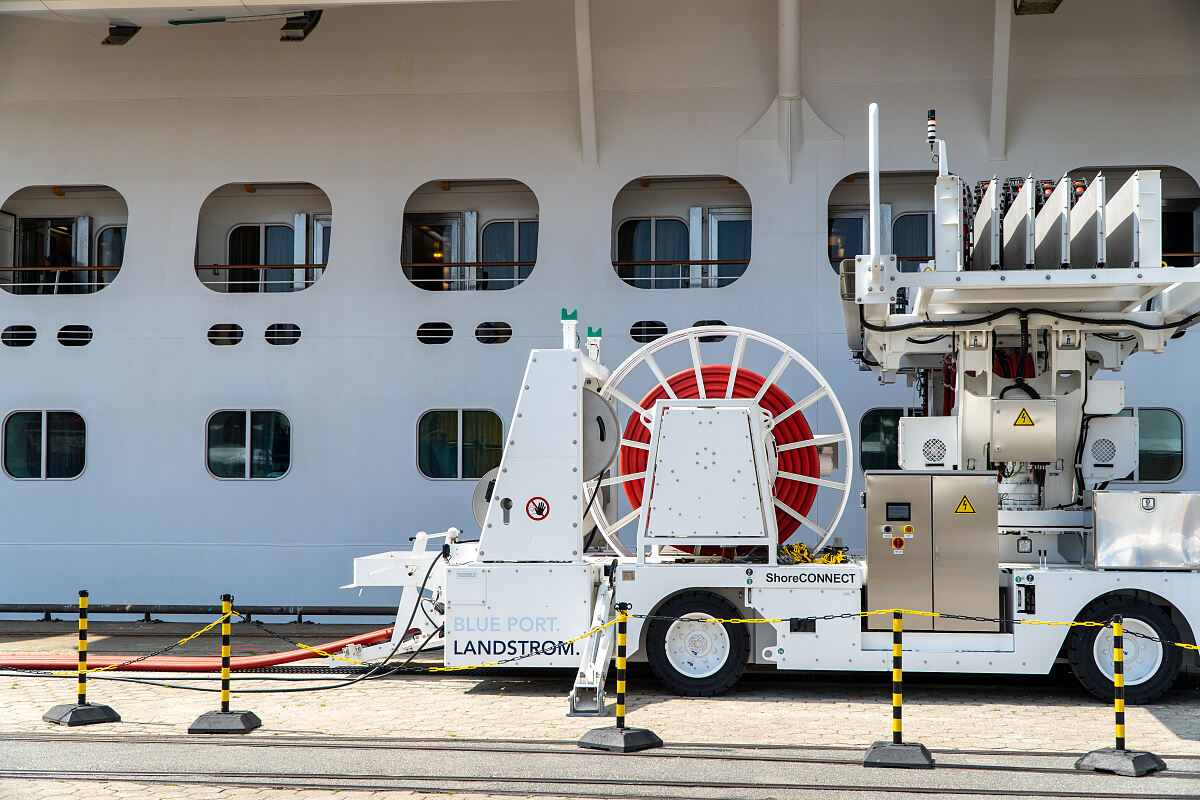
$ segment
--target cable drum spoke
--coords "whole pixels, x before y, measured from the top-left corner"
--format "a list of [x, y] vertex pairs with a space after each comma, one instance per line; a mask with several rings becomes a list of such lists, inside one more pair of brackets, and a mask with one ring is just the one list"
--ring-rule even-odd
[[[617, 474], [601, 480], [602, 487], [621, 485], [629, 512], [614, 522], [602, 503], [591, 514], [606, 538], [641, 516], [649, 471], [651, 425], [658, 408], [678, 400], [749, 401], [760, 409], [773, 444], [772, 468], [775, 475], [771, 493], [780, 542], [803, 530], [817, 537], [814, 550], [824, 546], [841, 518], [848, 501], [853, 464], [850, 429], [844, 413], [829, 383], [803, 355], [777, 339], [745, 328], [706, 326], [671, 333], [643, 346], [612, 372], [600, 390], [601, 396], [627, 407], [631, 411], [623, 427]], [[823, 420], [831, 409], [837, 424], [822, 426], [826, 432], [814, 433], [804, 412], [820, 402]], [[632, 398], [643, 393], [630, 378], [644, 363], [655, 382], [639, 403]], [[805, 389], [800, 400], [795, 402], [779, 383], [786, 373], [791, 383], [807, 381], [816, 389]], [[732, 339], [718, 350], [708, 350], [712, 343]], [[642, 372], [637, 381], [645, 388], [649, 376]], [[765, 374], [755, 371], [755, 364], [769, 366]], [[794, 361], [800, 370], [788, 370]]]
[[803, 440], [776, 447], [778, 452], [785, 452], [796, 449], [807, 447], [817, 447], [822, 445], [842, 442], [847, 440], [847, 435], [839, 433], [837, 434], [818, 435], [806, 440]]

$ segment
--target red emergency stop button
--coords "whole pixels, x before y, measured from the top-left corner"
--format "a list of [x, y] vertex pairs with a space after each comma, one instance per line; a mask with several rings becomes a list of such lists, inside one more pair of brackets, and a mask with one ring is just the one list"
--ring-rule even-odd
[[894, 537], [892, 540], [893, 549], [899, 550], [904, 548], [905, 540], [901, 537]]

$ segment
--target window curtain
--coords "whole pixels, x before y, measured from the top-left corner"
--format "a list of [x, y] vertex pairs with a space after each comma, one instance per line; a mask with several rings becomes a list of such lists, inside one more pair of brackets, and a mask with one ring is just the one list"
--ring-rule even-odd
[[[674, 260], [687, 261], [689, 254], [688, 229], [686, 224], [678, 220], [668, 219], [661, 219], [656, 221], [655, 261], [669, 261]], [[683, 280], [688, 268], [680, 264], [655, 266], [654, 274], [657, 279], [653, 288], [681, 288], [684, 284]]]
[[491, 411], [477, 410], [468, 410], [463, 412], [463, 478], [479, 478], [500, 463], [502, 447], [502, 424], [500, 418]]
[[418, 459], [420, 471], [429, 478], [458, 478], [457, 452], [458, 448], [458, 412], [453, 410], [427, 412], [420, 419], [418, 425]]

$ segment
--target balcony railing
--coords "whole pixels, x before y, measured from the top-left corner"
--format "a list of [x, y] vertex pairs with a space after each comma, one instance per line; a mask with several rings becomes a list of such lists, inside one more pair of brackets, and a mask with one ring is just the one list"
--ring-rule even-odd
[[406, 278], [419, 288], [429, 291], [481, 291], [509, 289], [518, 285], [528, 278], [534, 266], [535, 261], [451, 262], [407, 262], [401, 265]]
[[749, 261], [733, 259], [677, 260], [612, 261], [613, 266], [618, 276], [627, 284], [640, 288], [658, 289], [675, 288], [714, 288], [729, 285], [744, 273]]
[[209, 288], [229, 293], [282, 292], [299, 291], [309, 287], [321, 277], [327, 264], [289, 264], [285, 265], [195, 265], [197, 278]]
[[93, 293], [107, 286], [115, 279], [121, 267], [79, 266], [35, 266], [31, 267], [10, 267], [0, 268], [0, 287], [14, 294], [42, 295], [61, 294], [84, 294]]

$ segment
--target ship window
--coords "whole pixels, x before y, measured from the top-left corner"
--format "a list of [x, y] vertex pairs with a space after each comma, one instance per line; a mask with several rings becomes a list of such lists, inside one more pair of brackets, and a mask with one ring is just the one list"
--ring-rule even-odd
[[612, 238], [612, 263], [617, 276], [628, 285], [643, 289], [719, 288], [731, 284], [745, 273], [751, 256], [752, 219], [749, 195], [739, 183], [726, 176], [689, 176], [643, 177], [630, 182], [616, 195], [613, 207]]
[[128, 215], [125, 201], [118, 192], [107, 186], [34, 186], [24, 188], [10, 196], [0, 211], [0, 287], [14, 294], [85, 294], [99, 291], [113, 281], [121, 268]]
[[17, 411], [8, 416], [4, 424], [4, 469], [10, 477], [18, 479], [73, 479], [83, 472], [85, 461], [85, 424], [80, 414], [68, 411]]
[[432, 345], [449, 343], [453, 336], [453, 328], [449, 323], [441, 322], [427, 322], [418, 326], [417, 333], [418, 341], [424, 344], [428, 344]]
[[60, 344], [64, 346], [73, 347], [84, 346], [90, 343], [93, 337], [93, 331], [88, 325], [66, 325], [61, 328], [57, 337]]
[[230, 233], [228, 241], [229, 292], [277, 292], [293, 290], [293, 269], [262, 269], [260, 267], [291, 264], [293, 259], [293, 229], [287, 225], [256, 224], [236, 226]]
[[265, 332], [265, 338], [268, 343], [272, 345], [292, 345], [299, 341], [301, 337], [301, 330], [298, 325], [290, 323], [277, 323], [269, 326]]
[[614, 263], [618, 276], [629, 285], [645, 289], [685, 288], [689, 281], [688, 225], [681, 220], [668, 218], [627, 219], [618, 227], [616, 241], [616, 257]]
[[1184, 465], [1183, 442], [1183, 421], [1176, 411], [1166, 408], [1123, 409], [1119, 416], [1130, 416], [1136, 412], [1138, 421], [1139, 447], [1138, 465], [1133, 473], [1123, 480], [1138, 482], [1172, 482], [1181, 475]]
[[505, 322], [483, 322], [478, 325], [475, 332], [475, 336], [478, 341], [483, 344], [502, 344], [506, 343], [511, 339], [513, 332], [509, 323]]
[[652, 342], [666, 335], [668, 331], [666, 324], [662, 321], [650, 320], [641, 320], [633, 324], [630, 329], [630, 335], [633, 340], [639, 343], [647, 343]]
[[933, 260], [933, 214], [929, 212], [903, 213], [896, 217], [892, 227], [893, 249], [898, 258], [901, 272], [919, 272], [921, 263]]
[[289, 418], [283, 412], [268, 410], [239, 410], [219, 410], [208, 419], [206, 440], [208, 469], [214, 477], [222, 479], [276, 479], [285, 475], [290, 468], [291, 452], [291, 431]]
[[860, 420], [859, 432], [860, 452], [859, 463], [863, 471], [876, 470], [899, 470], [898, 424], [903, 412], [901, 408], [874, 408], [864, 413]]
[[866, 211], [857, 213], [831, 214], [829, 220], [828, 250], [830, 262], [836, 269], [843, 259], [851, 259], [865, 252], [867, 222]]
[[36, 339], [36, 330], [33, 326], [27, 325], [13, 325], [5, 328], [0, 335], [0, 340], [4, 345], [12, 347], [26, 347], [32, 345]]
[[229, 323], [220, 323], [210, 327], [207, 336], [209, 342], [214, 345], [219, 346], [230, 346], [238, 344], [242, 341], [244, 333], [240, 325]]
[[498, 415], [489, 410], [465, 409], [440, 409], [425, 412], [418, 421], [418, 468], [423, 476], [433, 479], [477, 479], [500, 464], [503, 444], [503, 425]]
[[537, 258], [539, 227], [537, 198], [525, 184], [511, 179], [432, 180], [420, 187], [409, 197], [404, 210], [401, 252], [401, 270], [410, 283], [425, 291], [492, 291], [510, 289], [530, 278]]
[[201, 206], [197, 231], [195, 266], [197, 278], [213, 291], [231, 293], [289, 293], [307, 289], [323, 275], [330, 251], [332, 220], [330, 200], [321, 189], [309, 183], [269, 183], [265, 184], [229, 184], [214, 191]]
[[507, 289], [519, 284], [529, 277], [537, 257], [538, 229], [538, 220], [503, 220], [491, 222], [484, 226], [481, 239], [482, 250], [476, 288], [483, 290]]
[[[693, 323], [693, 327], [720, 326], [724, 327], [726, 324], [723, 320], [715, 319], [709, 320], [699, 320]], [[723, 341], [728, 337], [724, 335], [709, 335], [699, 337], [699, 341], [705, 343], [710, 343]]]

